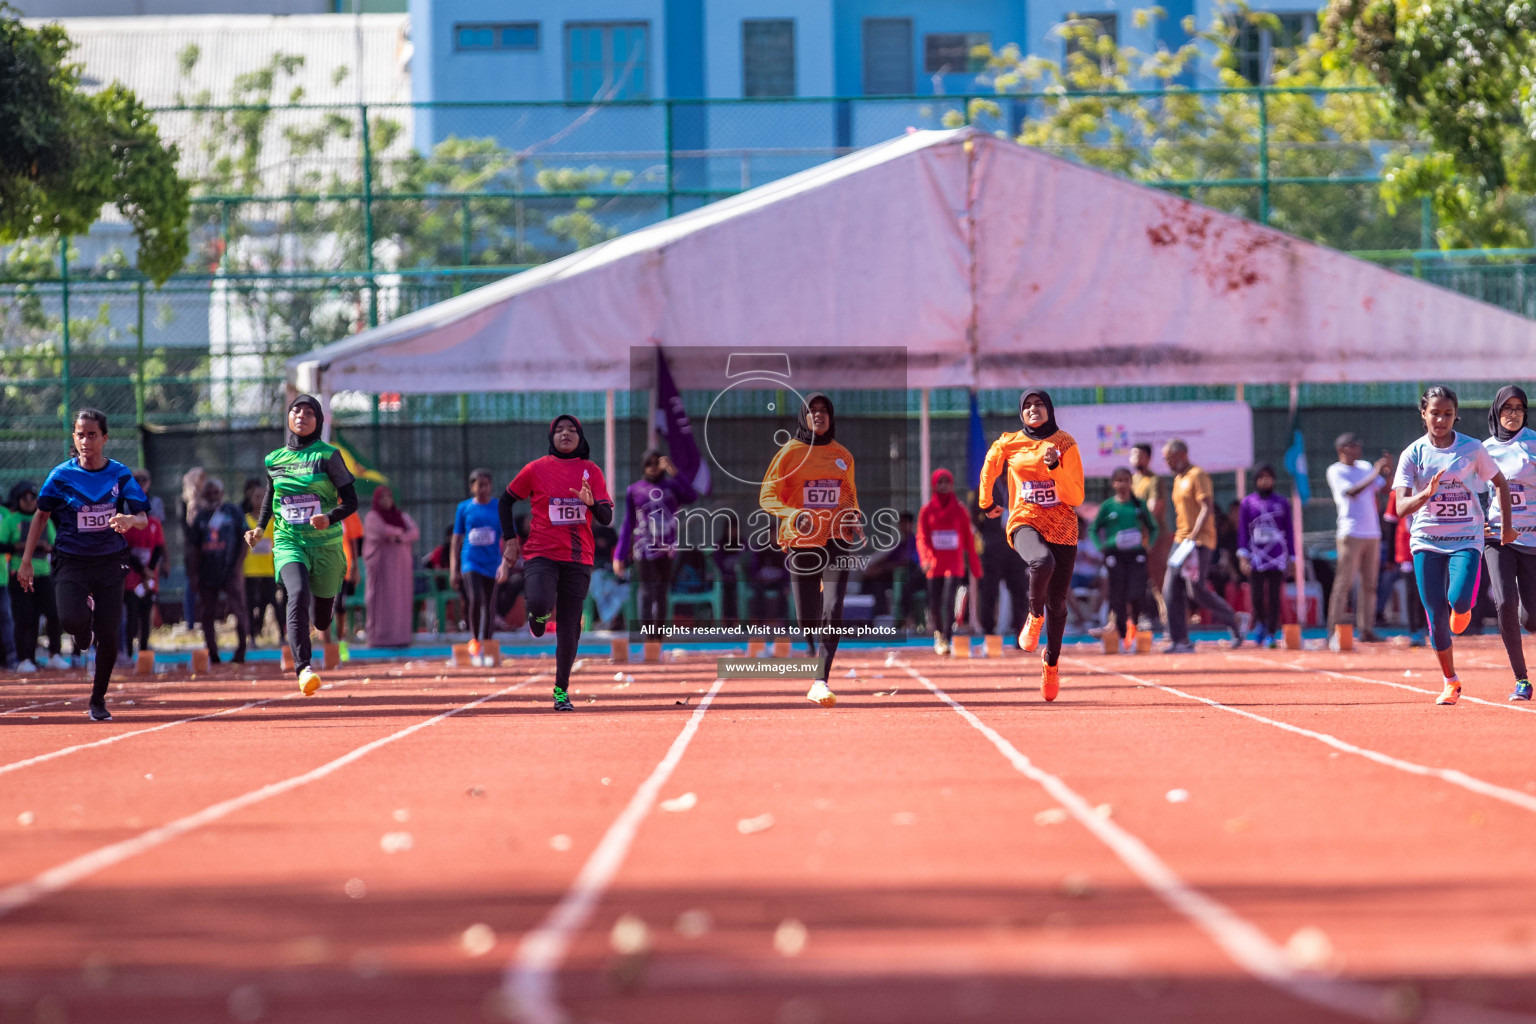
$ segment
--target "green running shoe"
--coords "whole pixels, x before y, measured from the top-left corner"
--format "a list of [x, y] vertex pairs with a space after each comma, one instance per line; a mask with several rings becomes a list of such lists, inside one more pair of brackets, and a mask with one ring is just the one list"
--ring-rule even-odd
[[1531, 682], [1525, 679], [1521, 679], [1516, 681], [1514, 690], [1509, 697], [1509, 701], [1530, 701], [1532, 698], [1533, 690]]
[[554, 709], [557, 711], [570, 711], [575, 710], [574, 705], [569, 700], [566, 689], [556, 687], [553, 692], [554, 698]]

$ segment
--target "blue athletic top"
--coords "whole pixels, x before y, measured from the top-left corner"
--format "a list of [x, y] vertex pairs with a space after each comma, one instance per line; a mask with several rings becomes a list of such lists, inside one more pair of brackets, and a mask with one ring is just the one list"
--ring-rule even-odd
[[86, 470], [73, 458], [56, 467], [50, 472], [38, 494], [37, 507], [50, 513], [57, 530], [55, 549], [60, 554], [77, 557], [99, 557], [123, 552], [127, 546], [125, 538], [110, 527], [109, 520], [115, 513], [135, 514], [149, 511], [148, 499], [126, 466], [110, 458], [100, 470]]
[[501, 542], [502, 537], [497, 503], [492, 501], [482, 504], [468, 498], [458, 505], [453, 533], [465, 537], [460, 552], [461, 570], [494, 577], [502, 560]]

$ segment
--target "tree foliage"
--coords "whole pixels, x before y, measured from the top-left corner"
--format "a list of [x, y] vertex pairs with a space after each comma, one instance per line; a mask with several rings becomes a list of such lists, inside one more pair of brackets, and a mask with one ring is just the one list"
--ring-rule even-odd
[[104, 205], [114, 205], [131, 224], [138, 242], [138, 268], [160, 284], [180, 268], [188, 252], [189, 185], [177, 174], [177, 147], [162, 143], [147, 109], [130, 90], [116, 83], [92, 94], [81, 88], [81, 69], [67, 60], [72, 45], [60, 26], [24, 27], [13, 8], [0, 2], [0, 141], [0, 244], [37, 236], [85, 234], [99, 218]]
[[1323, 28], [1337, 62], [1366, 69], [1387, 89], [1398, 117], [1414, 125], [1435, 146], [1432, 152], [1403, 154], [1395, 161], [1390, 192], [1400, 195], [1430, 195], [1448, 231], [1443, 241], [1458, 246], [1530, 245], [1532, 230], [1529, 197], [1536, 192], [1536, 0], [1330, 0]]

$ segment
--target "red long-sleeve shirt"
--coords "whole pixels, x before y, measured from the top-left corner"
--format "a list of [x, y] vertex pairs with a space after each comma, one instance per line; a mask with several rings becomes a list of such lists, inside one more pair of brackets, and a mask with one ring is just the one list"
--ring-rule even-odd
[[968, 560], [972, 576], [982, 577], [982, 570], [975, 548], [969, 514], [964, 504], [951, 495], [935, 494], [919, 513], [916, 540], [920, 562], [929, 576], [964, 577]]

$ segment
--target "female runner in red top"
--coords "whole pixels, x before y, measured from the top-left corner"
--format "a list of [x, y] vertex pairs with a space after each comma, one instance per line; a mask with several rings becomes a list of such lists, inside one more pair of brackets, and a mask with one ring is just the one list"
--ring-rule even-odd
[[496, 580], [506, 583], [517, 560], [519, 547], [513, 511], [517, 501], [530, 500], [532, 508], [527, 539], [522, 542], [528, 623], [534, 636], [542, 636], [549, 618], [555, 617], [557, 634], [554, 706], [557, 711], [575, 710], [566, 693], [580, 638], [583, 607], [590, 583], [595, 549], [591, 520], [607, 526], [613, 519], [613, 504], [600, 468], [589, 459], [590, 450], [578, 418], [561, 414], [549, 425], [550, 453], [524, 466], [501, 495], [498, 509], [504, 540], [502, 562]]
[[957, 590], [966, 581], [967, 564], [973, 577], [980, 579], [983, 574], [972, 535], [969, 511], [954, 495], [953, 477], [949, 470], [941, 468], [934, 471], [931, 479], [932, 497], [919, 513], [916, 538], [919, 560], [927, 579], [927, 598], [936, 654], [951, 654]]

